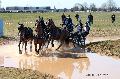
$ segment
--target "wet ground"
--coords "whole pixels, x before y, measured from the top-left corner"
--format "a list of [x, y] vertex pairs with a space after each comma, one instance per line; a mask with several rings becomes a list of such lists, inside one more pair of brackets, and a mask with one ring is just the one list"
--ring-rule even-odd
[[0, 66], [8, 67], [12, 67], [26, 69], [30, 69], [37, 70], [44, 73], [48, 73], [60, 78], [61, 79], [119, 79], [120, 77], [119, 72], [120, 74], [120, 60], [118, 59], [113, 59], [112, 57], [102, 56], [95, 53], [89, 52], [89, 53], [87, 52], [85, 53], [84, 49], [76, 48], [69, 49], [60, 51], [56, 51], [54, 50], [55, 48], [47, 50], [43, 53], [45, 53], [49, 51], [49, 57], [46, 57], [47, 54], [46, 53], [43, 57], [39, 56], [36, 56], [34, 52], [26, 54], [25, 53], [21, 55], [18, 54], [18, 43], [16, 43], [12, 45], [8, 45], [2, 46], [0, 48]]

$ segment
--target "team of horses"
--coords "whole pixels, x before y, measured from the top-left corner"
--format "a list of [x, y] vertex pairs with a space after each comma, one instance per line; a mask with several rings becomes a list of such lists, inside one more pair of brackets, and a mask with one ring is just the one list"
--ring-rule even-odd
[[22, 24], [17, 23], [19, 24], [18, 31], [19, 29], [19, 33], [18, 33], [20, 37], [19, 46], [18, 44], [19, 48], [19, 53], [22, 54], [21, 46], [22, 44], [22, 49], [25, 44], [25, 52], [27, 52], [27, 43], [30, 42], [30, 50], [32, 53], [32, 42], [34, 41], [35, 48], [36, 54], [39, 54], [40, 50], [42, 50], [43, 47], [45, 47], [45, 44], [47, 48], [48, 46], [51, 42], [52, 47], [54, 47], [54, 41], [56, 40], [60, 42], [60, 44], [56, 50], [57, 50], [64, 44], [69, 45], [70, 42], [73, 43], [74, 47], [75, 45], [76, 44], [82, 46], [86, 45], [85, 44], [85, 32], [84, 34], [80, 34], [76, 32], [75, 33], [71, 32], [68, 31], [67, 28], [56, 27], [52, 19], [49, 19], [48, 22], [47, 21], [45, 25], [42, 21], [38, 21], [36, 24], [35, 30], [36, 34], [33, 34], [33, 30], [29, 27], [26, 27]]

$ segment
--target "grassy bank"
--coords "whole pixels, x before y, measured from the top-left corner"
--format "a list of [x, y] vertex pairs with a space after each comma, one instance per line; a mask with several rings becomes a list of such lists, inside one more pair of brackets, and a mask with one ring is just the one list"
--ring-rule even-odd
[[96, 42], [88, 44], [87, 43], [87, 48], [89, 48], [93, 51], [97, 53], [99, 53], [103, 55], [112, 56], [114, 56], [120, 58], [120, 40], [112, 41], [108, 40], [110, 41], [107, 41]]
[[37, 71], [35, 71], [28, 69], [24, 69], [12, 68], [8, 68], [0, 67], [0, 79], [55, 79], [52, 75], [48, 74], [43, 74]]

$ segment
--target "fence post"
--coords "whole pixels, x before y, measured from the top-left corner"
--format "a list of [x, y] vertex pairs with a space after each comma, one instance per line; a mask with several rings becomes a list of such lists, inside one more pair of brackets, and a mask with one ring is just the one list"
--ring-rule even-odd
[[4, 27], [3, 21], [4, 20], [0, 19], [0, 37], [3, 36], [3, 25]]

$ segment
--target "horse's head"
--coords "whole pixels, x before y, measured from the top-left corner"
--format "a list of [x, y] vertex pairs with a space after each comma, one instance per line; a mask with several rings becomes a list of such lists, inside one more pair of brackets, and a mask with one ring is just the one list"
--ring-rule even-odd
[[48, 21], [46, 23], [47, 27], [50, 23], [50, 19], [48, 19]]
[[19, 27], [18, 25], [18, 30], [21, 31], [24, 29], [24, 25], [23, 24], [19, 24], [18, 22]]
[[39, 21], [35, 23], [37, 24], [36, 25], [35, 30], [36, 34], [40, 34], [39, 35], [43, 34], [43, 30], [42, 23], [43, 22]]
[[42, 22], [37, 20], [36, 22], [36, 26], [39, 27], [41, 27], [42, 24], [40, 23]]
[[55, 25], [53, 20], [52, 19], [48, 19], [47, 26], [52, 27], [56, 26]]
[[50, 19], [50, 23], [53, 24], [54, 24], [54, 23], [53, 19]]

